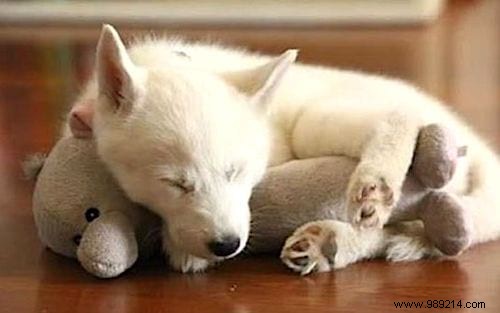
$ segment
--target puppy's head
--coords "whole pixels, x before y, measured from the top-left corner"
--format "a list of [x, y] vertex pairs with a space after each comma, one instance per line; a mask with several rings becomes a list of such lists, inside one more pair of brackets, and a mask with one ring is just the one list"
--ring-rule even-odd
[[265, 117], [266, 105], [286, 70], [296, 57], [296, 51], [289, 51], [272, 61], [257, 68], [234, 73], [217, 74], [188, 67], [162, 66], [150, 68], [138, 66], [128, 54], [116, 31], [110, 26], [104, 26], [97, 49], [96, 77], [98, 94], [92, 123], [99, 154], [127, 193], [133, 200], [149, 207], [164, 219], [167, 229], [168, 242], [195, 256], [210, 259], [228, 258], [242, 250], [248, 237], [250, 216], [248, 202], [252, 188], [261, 179], [266, 167], [269, 150], [269, 135]]

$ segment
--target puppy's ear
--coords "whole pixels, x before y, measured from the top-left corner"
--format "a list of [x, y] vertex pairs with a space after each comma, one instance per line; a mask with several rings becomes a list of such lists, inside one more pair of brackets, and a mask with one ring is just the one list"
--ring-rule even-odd
[[93, 120], [95, 100], [88, 100], [76, 104], [71, 111], [69, 117], [69, 123], [70, 129], [74, 137], [79, 138], [91, 138], [93, 134], [93, 126], [92, 122]]
[[298, 50], [290, 49], [285, 52], [278, 57], [265, 64], [253, 69], [236, 72], [224, 73], [223, 76], [227, 81], [235, 86], [239, 90], [250, 97], [252, 102], [264, 110], [265, 110], [267, 106], [287, 71], [297, 58]]
[[141, 88], [141, 77], [143, 73], [138, 67], [134, 65], [129, 56], [124, 45], [117, 32], [111, 25], [104, 25], [102, 29], [97, 49], [96, 62], [99, 101], [99, 105], [105, 105], [114, 112], [129, 112], [131, 108], [137, 100], [138, 93]]

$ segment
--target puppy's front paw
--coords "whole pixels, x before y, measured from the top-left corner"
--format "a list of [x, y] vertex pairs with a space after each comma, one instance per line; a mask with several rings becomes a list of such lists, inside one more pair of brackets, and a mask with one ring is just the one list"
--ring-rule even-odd
[[173, 269], [184, 273], [195, 272], [202, 272], [206, 270], [211, 264], [211, 262], [205, 259], [200, 258], [186, 253], [177, 251], [173, 253], [170, 250], [168, 257], [169, 262]]
[[351, 178], [347, 193], [348, 216], [352, 224], [364, 227], [382, 227], [387, 220], [390, 214], [396, 198], [394, 189], [390, 187], [386, 180], [383, 176], [365, 173], [361, 170], [357, 170]]
[[322, 221], [319, 221], [306, 224], [295, 231], [293, 235], [288, 238], [285, 243], [281, 253], [281, 259], [288, 267], [302, 275], [306, 275], [312, 272], [324, 272], [332, 270], [334, 267], [335, 257], [337, 253], [336, 233], [334, 228], [329, 223]]

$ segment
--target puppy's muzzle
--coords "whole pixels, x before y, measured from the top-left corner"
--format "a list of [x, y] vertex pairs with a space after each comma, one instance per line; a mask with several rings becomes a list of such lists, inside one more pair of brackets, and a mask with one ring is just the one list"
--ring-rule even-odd
[[215, 256], [220, 257], [227, 257], [235, 253], [239, 249], [240, 245], [240, 238], [235, 236], [228, 236], [223, 238], [220, 240], [215, 240], [208, 243], [208, 248]]

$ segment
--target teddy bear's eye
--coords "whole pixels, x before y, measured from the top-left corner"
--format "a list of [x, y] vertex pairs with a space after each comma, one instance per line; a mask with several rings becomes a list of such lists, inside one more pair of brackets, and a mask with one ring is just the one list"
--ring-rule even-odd
[[75, 245], [79, 246], [81, 241], [82, 237], [81, 235], [76, 235], [72, 238], [72, 242], [73, 241]]
[[92, 207], [88, 209], [87, 209], [85, 213], [85, 217], [86, 219], [89, 223], [96, 219], [100, 216], [100, 211], [96, 208]]

